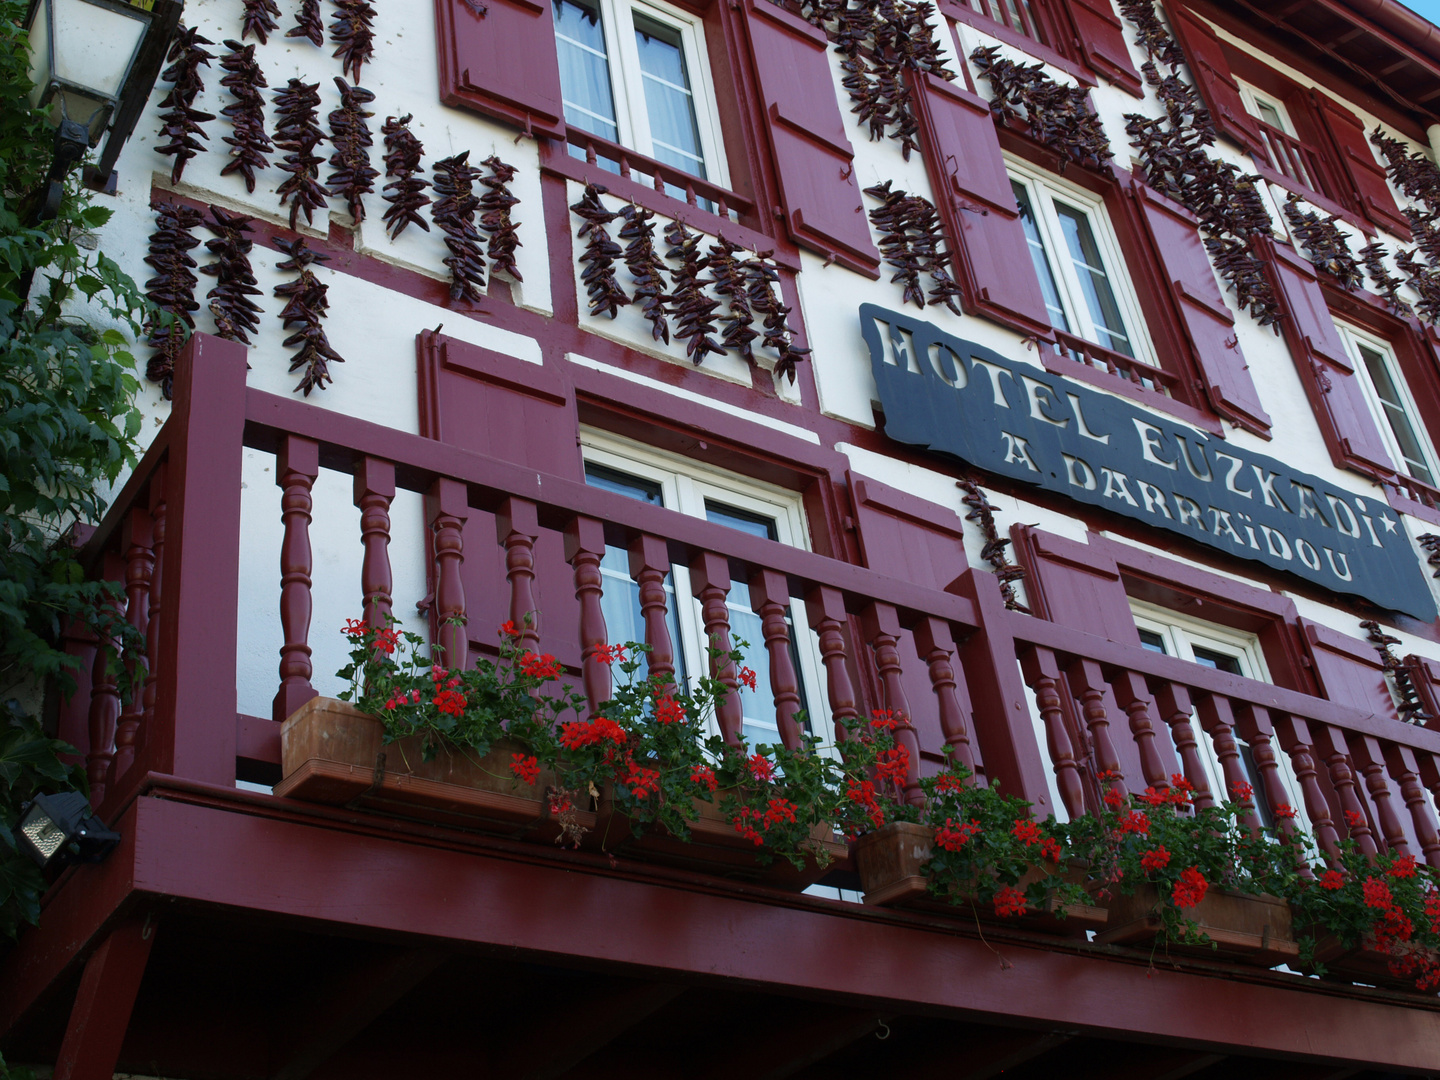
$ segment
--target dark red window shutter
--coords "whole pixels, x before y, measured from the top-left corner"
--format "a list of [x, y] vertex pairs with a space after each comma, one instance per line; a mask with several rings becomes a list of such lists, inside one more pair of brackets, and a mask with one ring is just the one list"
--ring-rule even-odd
[[1135, 96], [1143, 96], [1143, 86], [1123, 34], [1122, 24], [1110, 0], [1068, 0], [1067, 7], [1076, 32], [1079, 48], [1087, 65], [1094, 71]]
[[1369, 475], [1389, 475], [1394, 467], [1367, 403], [1352, 362], [1342, 342], [1311, 264], [1287, 245], [1274, 244], [1272, 263], [1278, 289], [1288, 315], [1282, 330], [1335, 464], [1355, 468]]
[[1217, 413], [1250, 430], [1265, 434], [1271, 421], [1262, 406], [1239, 344], [1232, 314], [1224, 302], [1194, 216], [1184, 208], [1135, 179], [1129, 189], [1148, 232], [1169, 293], [1174, 301], [1208, 399]]
[[1165, 6], [1173, 31], [1183, 50], [1197, 87], [1219, 131], [1235, 140], [1242, 146], [1268, 160], [1257, 122], [1246, 110], [1221, 42], [1212, 29], [1194, 14], [1175, 0], [1167, 0]]
[[917, 81], [915, 99], [920, 114], [925, 162], [938, 208], [951, 239], [957, 278], [965, 290], [967, 307], [1037, 336], [1050, 337], [1050, 320], [1028, 250], [1028, 246], [987, 101], [959, 86], [927, 75]]
[[563, 108], [550, 0], [486, 0], [481, 17], [463, 0], [436, 0], [437, 38], [441, 101], [452, 107], [469, 108], [533, 132], [560, 137], [564, 134]]
[[844, 129], [826, 52], [829, 45], [823, 32], [769, 0], [744, 0], [756, 80], [760, 91], [788, 232], [798, 243], [856, 269], [873, 274], [879, 262], [866, 217], [858, 178], [854, 175], [853, 150]]
[[1017, 526], [1012, 531], [1017, 559], [1025, 568], [1024, 587], [1030, 608], [1036, 616], [1121, 643], [1139, 647], [1140, 640], [1118, 566], [1113, 560], [1090, 546], [1028, 526]]
[[1353, 707], [1386, 719], [1400, 720], [1377, 652], [1368, 642], [1354, 638], [1301, 617], [1299, 623], [1304, 641], [1312, 662], [1315, 675], [1323, 694], [1328, 700]]
[[1378, 226], [1407, 239], [1411, 236], [1408, 221], [1401, 212], [1387, 182], [1385, 168], [1377, 161], [1362, 120], [1321, 92], [1311, 91], [1312, 100], [1334, 143], [1333, 159], [1338, 165], [1339, 181], [1350, 185], [1352, 199], [1366, 218]]

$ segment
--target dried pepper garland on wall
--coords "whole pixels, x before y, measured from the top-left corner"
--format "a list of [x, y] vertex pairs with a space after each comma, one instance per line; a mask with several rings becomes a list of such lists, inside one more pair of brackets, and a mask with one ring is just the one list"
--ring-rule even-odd
[[1405, 206], [1404, 212], [1412, 228], [1417, 248], [1426, 262], [1419, 262], [1413, 254], [1402, 250], [1396, 256], [1396, 265], [1409, 276], [1407, 282], [1420, 296], [1412, 308], [1399, 298], [1396, 292], [1399, 282], [1388, 275], [1377, 277], [1376, 268], [1383, 273], [1382, 248], [1373, 261], [1367, 258], [1366, 264], [1390, 307], [1399, 314], [1412, 314], [1433, 325], [1440, 321], [1440, 229], [1435, 226], [1440, 217], [1440, 168], [1421, 154], [1411, 154], [1400, 140], [1387, 136], [1378, 126], [1369, 138], [1385, 158], [1387, 175], [1409, 198], [1420, 200], [1425, 210]]
[[214, 115], [196, 109], [193, 104], [204, 88], [200, 67], [208, 66], [214, 55], [202, 47], [213, 43], [194, 29], [181, 25], [166, 57], [170, 64], [161, 74], [162, 79], [172, 84], [171, 89], [160, 103], [162, 124], [160, 135], [170, 141], [156, 148], [157, 154], [174, 157], [170, 183], [178, 185], [187, 162], [208, 148], [200, 141], [209, 139], [201, 125], [215, 119]]
[[428, 233], [429, 225], [420, 211], [432, 202], [425, 192], [429, 184], [422, 174], [423, 145], [410, 129], [411, 113], [400, 117], [388, 117], [382, 127], [386, 152], [385, 157], [386, 175], [393, 179], [382, 188], [382, 198], [389, 204], [383, 218], [392, 240], [397, 239], [409, 225], [415, 224]]
[[230, 161], [221, 169], [221, 176], [239, 171], [243, 178], [248, 192], [255, 191], [255, 172], [269, 166], [268, 156], [274, 147], [265, 130], [264, 100], [261, 91], [269, 86], [255, 56], [255, 44], [245, 45], [229, 38], [223, 44], [232, 51], [220, 60], [220, 66], [226, 73], [219, 82], [235, 97], [235, 101], [221, 111], [232, 122], [233, 134], [223, 139], [230, 147]]
[[268, 35], [277, 29], [280, 10], [274, 0], [244, 0], [241, 41], [253, 34], [262, 45], [268, 43]]
[[377, 11], [365, 0], [335, 0], [334, 20], [330, 27], [330, 37], [337, 45], [333, 55], [342, 60], [342, 70], [347, 72], [352, 82], [360, 82], [361, 67], [372, 58], [374, 40], [373, 21]]
[[1323, 218], [1313, 211], [1302, 208], [1299, 196], [1292, 193], [1284, 204], [1283, 209], [1297, 245], [1303, 246], [1306, 256], [1312, 264], [1330, 274], [1348, 291], [1354, 291], [1364, 286], [1364, 273], [1360, 262], [1351, 251], [1345, 233], [1337, 226], [1338, 216], [1333, 214]]
[[709, 264], [709, 259], [700, 251], [702, 236], [690, 233], [681, 222], [674, 220], [666, 230], [665, 239], [670, 246], [666, 258], [679, 263], [679, 269], [670, 271], [673, 284], [672, 307], [676, 321], [676, 336], [686, 340], [686, 355], [698, 366], [708, 354], [721, 354], [725, 351], [711, 336], [717, 329], [713, 316], [720, 303], [706, 293], [705, 287], [711, 280], [700, 276]]
[[[1213, 158], [1206, 150], [1216, 142], [1216, 129], [1196, 90], [1177, 75], [1184, 55], [1160, 22], [1149, 0], [1121, 0], [1121, 12], [1137, 27], [1148, 58], [1140, 67], [1147, 83], [1154, 88], [1166, 114], [1161, 118], [1125, 114], [1131, 144], [1139, 150], [1147, 184], [1186, 207], [1198, 219], [1207, 252], [1239, 304], [1261, 325], [1273, 325], [1280, 320], [1279, 303], [1263, 262], [1250, 246], [1251, 235], [1269, 235], [1273, 223], [1257, 184], [1261, 177], [1243, 174], [1236, 165]], [[1169, 67], [1169, 74], [1161, 77], [1157, 61]]]
[[216, 237], [206, 242], [206, 248], [216, 259], [200, 268], [200, 272], [216, 278], [216, 284], [207, 294], [209, 310], [215, 319], [218, 336], [250, 345], [249, 331], [258, 329], [261, 308], [250, 298], [261, 295], [249, 257], [254, 243], [249, 238], [251, 217], [232, 213], [212, 205], [206, 227]]
[[900, 142], [905, 159], [919, 146], [915, 139], [919, 128], [905, 71], [928, 73], [950, 81], [957, 75], [946, 67], [929, 23], [935, 8], [928, 2], [909, 3], [904, 0], [797, 0], [793, 6], [808, 22], [825, 31], [842, 57], [842, 85], [854, 103], [851, 110], [867, 128], [873, 141], [887, 136]]
[[581, 278], [587, 290], [591, 318], [607, 313], [612, 320], [617, 317], [619, 308], [629, 305], [632, 301], [619, 284], [614, 271], [614, 262], [624, 254], [605, 227], [619, 215], [605, 207], [601, 197], [608, 189], [601, 185], [589, 184], [585, 188], [579, 201], [568, 208], [583, 221], [576, 234], [577, 239], [586, 239], [586, 247], [579, 260], [583, 267]]
[[202, 220], [201, 212], [185, 205], [164, 203], [156, 207], [157, 221], [145, 261], [157, 273], [145, 283], [147, 297], [160, 310], [172, 316], [171, 320], [151, 319], [147, 324], [146, 344], [156, 351], [147, 363], [147, 378], [160, 384], [163, 396], [168, 399], [172, 396], [174, 364], [186, 338], [185, 328], [194, 329], [193, 313], [200, 307], [195, 297], [197, 263], [190, 253], [201, 241], [192, 233]]
[[1382, 667], [1394, 687], [1399, 700], [1397, 707], [1401, 719], [1407, 723], [1424, 725], [1431, 718], [1420, 698], [1406, 664], [1393, 653], [1392, 646], [1401, 643], [1401, 639], [1386, 633], [1375, 620], [1364, 620], [1359, 625], [1367, 631], [1367, 637], [1380, 657]]
[[491, 172], [479, 180], [486, 190], [480, 199], [480, 227], [488, 237], [487, 253], [490, 260], [492, 272], [503, 272], [517, 282], [524, 280], [515, 262], [515, 251], [521, 244], [518, 235], [518, 223], [512, 220], [511, 209], [521, 201], [511, 193], [508, 186], [515, 179], [516, 169], [492, 154], [481, 163]]
[[980, 556], [993, 567], [1006, 609], [1029, 613], [1028, 607], [1020, 601], [1015, 591], [1014, 582], [1024, 578], [1024, 568], [1010, 562], [1006, 551], [1012, 541], [1000, 536], [995, 523], [994, 514], [997, 508], [990, 503], [986, 494], [976, 481], [965, 479], [956, 482], [964, 493], [961, 501], [972, 510], [965, 515], [965, 520], [977, 523], [985, 539]]
[[290, 258], [276, 264], [277, 270], [297, 272], [297, 279], [275, 287], [274, 295], [288, 300], [279, 316], [285, 328], [299, 327], [282, 342], [286, 348], [300, 346], [291, 360], [289, 372], [304, 370], [295, 390], [307, 396], [315, 389], [322, 389], [334, 379], [329, 370], [329, 362], [345, 362], [330, 345], [322, 325], [328, 305], [328, 286], [319, 280], [311, 268], [312, 264], [327, 261], [327, 256], [309, 249], [303, 236], [290, 241], [276, 239], [275, 246]]
[[305, 38], [318, 47], [324, 47], [324, 27], [320, 4], [320, 0], [301, 0], [296, 19], [296, 24], [286, 32], [286, 38]]
[[1389, 177], [1410, 199], [1419, 199], [1432, 214], [1440, 212], [1440, 168], [1422, 154], [1411, 154], [1402, 142], [1386, 135], [1378, 126], [1369, 139], [1381, 152], [1385, 160]]
[[325, 159], [314, 151], [326, 139], [318, 124], [319, 84], [308, 84], [297, 78], [291, 78], [285, 89], [276, 93], [274, 100], [277, 110], [275, 145], [288, 152], [277, 168], [291, 175], [278, 187], [281, 207], [291, 200], [289, 223], [292, 230], [296, 228], [299, 213], [303, 210], [308, 224], [313, 224], [313, 211], [327, 206], [328, 191], [319, 181], [319, 168]]
[[484, 296], [486, 263], [480, 245], [481, 237], [475, 226], [475, 215], [479, 202], [472, 189], [480, 171], [468, 163], [469, 151], [439, 161], [435, 164], [433, 186], [439, 198], [432, 207], [432, 219], [444, 234], [449, 254], [443, 262], [451, 271], [450, 298], [478, 302]]
[[720, 344], [727, 350], [733, 350], [751, 364], [755, 362], [752, 344], [761, 334], [753, 328], [754, 315], [751, 309], [748, 282], [740, 260], [735, 257], [742, 249], [721, 237], [709, 249], [709, 267], [714, 291], [721, 297], [727, 313], [722, 317], [723, 331]]
[[992, 105], [1000, 122], [1008, 125], [1023, 122], [1036, 140], [1061, 153], [1060, 170], [1070, 160], [1086, 165], [1101, 166], [1114, 157], [1100, 120], [1090, 104], [1088, 91], [1082, 86], [1069, 87], [1056, 82], [1046, 73], [1044, 63], [1024, 64], [1003, 58], [997, 46], [975, 48], [969, 58], [991, 85], [994, 95]]
[[961, 290], [950, 276], [943, 248], [943, 235], [938, 215], [933, 205], [923, 197], [892, 189], [891, 181], [865, 189], [864, 193], [883, 204], [869, 213], [870, 220], [880, 235], [879, 249], [887, 264], [896, 270], [890, 281], [902, 284], [903, 300], [924, 308], [928, 296], [920, 275], [928, 273], [931, 283], [928, 301], [944, 304], [957, 315], [962, 313], [956, 302]]
[[334, 152], [329, 160], [332, 170], [328, 178], [328, 187], [332, 194], [344, 199], [354, 221], [357, 225], [364, 221], [365, 214], [363, 195], [374, 191], [374, 180], [380, 173], [369, 163], [369, 148], [374, 140], [366, 120], [374, 114], [362, 107], [374, 101], [375, 95], [369, 90], [349, 84], [337, 76], [334, 80], [340, 94], [341, 106], [329, 113], [330, 137]]
[[1357, 253], [1377, 291], [1386, 301], [1388, 307], [1396, 314], [1404, 318], [1411, 318], [1414, 314], [1413, 309], [1398, 293], [1399, 287], [1404, 284], [1403, 280], [1389, 273], [1384, 261], [1389, 252], [1378, 240], [1368, 244]]
[[762, 317], [762, 346], [773, 349], [777, 355], [775, 373], [777, 377], [786, 377], [793, 386], [796, 378], [796, 363], [810, 354], [810, 349], [794, 346], [793, 333], [788, 325], [789, 308], [782, 303], [774, 288], [779, 283], [779, 272], [772, 259], [773, 251], [764, 251], [743, 262], [742, 267], [747, 278], [750, 308]]
[[620, 212], [624, 222], [619, 232], [620, 239], [628, 242], [622, 256], [634, 282], [634, 302], [640, 306], [644, 317], [651, 323], [653, 339], [668, 344], [670, 340], [670, 330], [667, 317], [671, 298], [667, 291], [664, 265], [654, 246], [655, 225], [653, 211], [631, 204], [622, 208]]

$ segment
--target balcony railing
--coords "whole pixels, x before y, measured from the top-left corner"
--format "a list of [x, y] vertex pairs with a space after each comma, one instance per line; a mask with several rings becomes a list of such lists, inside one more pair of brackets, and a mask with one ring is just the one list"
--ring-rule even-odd
[[[82, 554], [92, 574], [124, 582], [126, 615], [146, 639], [145, 655], [122, 658], [139, 673], [137, 693], [122, 700], [109, 673], [107, 645], [75, 639], [75, 649], [92, 657], [95, 677], [63, 710], [60, 731], [85, 753], [102, 813], [119, 806], [151, 771], [230, 787], [237, 778], [237, 630], [242, 586], [251, 611], [256, 590], [268, 590], [281, 644], [272, 717], [279, 721], [314, 695], [311, 620], [317, 601], [311, 538], [315, 482], [323, 469], [348, 475], [360, 513], [353, 538], [364, 560], [345, 597], [321, 597], [378, 624], [393, 605], [391, 505], [398, 489], [424, 494], [435, 615], [447, 658], [465, 659], [467, 632], [444, 621], [475, 606], [460, 570], [465, 558], [491, 566], [490, 552], [465, 552], [464, 523], [471, 514], [494, 514], [505, 569], [483, 583], [519, 623], [537, 608], [532, 581], [536, 549], [563, 546], [579, 608], [538, 610], [539, 647], [579, 656], [576, 673], [592, 706], [610, 695], [610, 669], [595, 657], [606, 636], [599, 565], [608, 544], [628, 548], [632, 576], [647, 599], [646, 642], [665, 646], [664, 577], [672, 566], [688, 566], [709, 636], [728, 633], [728, 603], [750, 606], [778, 629], [766, 635], [774, 685], [795, 683], [783, 612], [797, 596], [818, 640], [827, 685], [816, 718], [841, 730], [876, 706], [907, 717], [896, 736], [911, 751], [907, 793], [918, 798], [916, 768], [945, 747], [1011, 792], [1048, 807], [1052, 783], [1072, 816], [1094, 804], [1093, 776], [1115, 768], [1132, 789], [1165, 784], [1175, 771], [1209, 792], [1197, 744], [1207, 738], [1228, 782], [1247, 780], [1236, 736], [1247, 745], [1270, 803], [1287, 801], [1277, 770], [1278, 755], [1288, 755], [1311, 823], [1327, 850], [1348, 830], [1367, 852], [1383, 845], [1440, 863], [1433, 796], [1440, 796], [1440, 733], [1121, 644], [1005, 609], [993, 576], [971, 568], [947, 590], [928, 588], [554, 476], [245, 386], [246, 349], [198, 334], [177, 366], [174, 411]], [[270, 581], [240, 580], [242, 462], [246, 449], [273, 456], [274, 512], [284, 522], [279, 562]], [[721, 712], [721, 730], [734, 741], [740, 729], [739, 716]], [[794, 744], [796, 727], [777, 716], [777, 725]], [[1036, 739], [1032, 708], [1044, 731], [1045, 749]], [[320, 520], [329, 537], [341, 525]]]
[[1328, 181], [1323, 162], [1317, 152], [1285, 132], [1262, 121], [1255, 120], [1266, 147], [1270, 165], [1290, 180], [1310, 191], [1333, 200], [1336, 196], [1332, 186]]
[[1084, 340], [1057, 329], [1054, 331], [1057, 341], [1056, 354], [1121, 379], [1140, 389], [1172, 397], [1172, 389], [1180, 382], [1176, 376], [1155, 366]]

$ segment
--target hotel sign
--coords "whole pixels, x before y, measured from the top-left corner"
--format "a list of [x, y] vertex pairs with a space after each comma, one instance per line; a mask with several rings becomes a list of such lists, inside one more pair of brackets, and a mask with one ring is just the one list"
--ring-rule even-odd
[[922, 319], [866, 304], [859, 311], [889, 438], [957, 457], [978, 467], [1047, 489], [1306, 579], [1335, 592], [1352, 594], [1426, 621], [1436, 619], [1436, 608], [1426, 575], [1398, 517], [1382, 500], [1361, 497], [1274, 459], [1239, 448], [1116, 397], [1101, 393], [943, 332]]

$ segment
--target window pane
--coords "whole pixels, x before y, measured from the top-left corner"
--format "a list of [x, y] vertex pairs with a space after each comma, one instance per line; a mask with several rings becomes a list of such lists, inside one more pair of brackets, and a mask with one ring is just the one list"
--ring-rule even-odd
[[553, 0], [556, 39], [566, 123], [615, 142], [618, 136], [608, 57], [598, 8], [572, 0]]
[[1161, 634], [1145, 629], [1139, 629], [1138, 631], [1142, 647], [1150, 651], [1162, 654], [1167, 654], [1164, 638]]
[[1055, 207], [1091, 318], [1102, 346], [1127, 356], [1134, 355], [1119, 311], [1114, 292], [1105, 270], [1089, 221], [1083, 211], [1057, 201]]
[[707, 176], [699, 138], [696, 112], [679, 31], [659, 24], [637, 14], [634, 20], [648, 115], [655, 158], [701, 178]]
[[1052, 325], [1066, 332], [1070, 332], [1070, 326], [1061, 302], [1046, 250], [1034, 216], [1027, 189], [1016, 181], [1011, 182], [1032, 259], [1042, 290]]
[[1272, 104], [1262, 99], [1257, 99], [1256, 104], [1260, 119], [1265, 123], [1284, 132], [1286, 129], [1278, 109]]
[[[601, 564], [602, 582], [601, 610], [605, 620], [609, 644], [645, 641], [645, 631], [639, 596], [639, 585], [630, 576], [628, 551], [622, 547], [607, 545]], [[588, 462], [585, 466], [585, 478], [588, 485], [655, 505], [664, 505], [661, 484]], [[676, 685], [684, 686], [685, 673], [672, 576], [668, 571], [663, 582], [666, 593], [666, 620], [674, 655]], [[648, 662], [643, 661], [635, 676], [637, 681], [648, 677]]]
[[739, 530], [764, 539], [776, 540], [778, 535], [773, 518], [726, 506], [708, 499], [705, 503], [707, 521]]
[[1382, 410], [1397, 442], [1408, 473], [1427, 484], [1434, 484], [1434, 479], [1418, 436], [1386, 358], [1376, 350], [1360, 345], [1359, 351], [1376, 393], [1382, 404]]
[[1203, 648], [1199, 646], [1192, 646], [1196, 662], [1204, 666], [1239, 676], [1245, 675], [1238, 657]]

